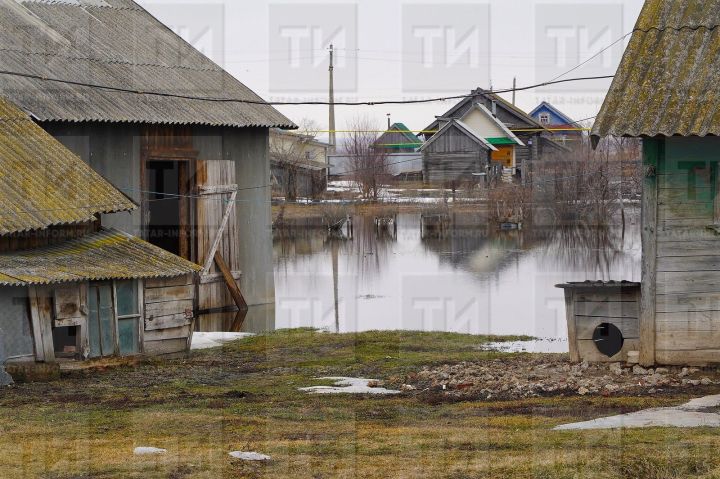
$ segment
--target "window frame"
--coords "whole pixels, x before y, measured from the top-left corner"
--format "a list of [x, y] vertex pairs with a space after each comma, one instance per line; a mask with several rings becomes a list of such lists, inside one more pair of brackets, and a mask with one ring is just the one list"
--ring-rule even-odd
[[[123, 356], [120, 351], [120, 333], [119, 326], [121, 320], [131, 320], [136, 319], [138, 326], [138, 351], [135, 355], [143, 354], [144, 350], [143, 346], [144, 344], [143, 336], [144, 328], [144, 286], [142, 280], [134, 279], [129, 279], [125, 280], [112, 280], [112, 286], [115, 322], [116, 344], [116, 354], [120, 357], [131, 357], [134, 355]], [[129, 315], [119, 315], [118, 302], [117, 285], [122, 282], [129, 282], [133, 283], [136, 291], [137, 309], [137, 313]]]
[[550, 114], [548, 113], [540, 113], [539, 118], [540, 123], [543, 125], [550, 125]]

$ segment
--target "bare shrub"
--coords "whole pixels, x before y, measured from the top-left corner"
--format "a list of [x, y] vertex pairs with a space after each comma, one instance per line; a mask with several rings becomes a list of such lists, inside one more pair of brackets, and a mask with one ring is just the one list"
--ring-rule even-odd
[[385, 149], [376, 147], [380, 134], [376, 133], [381, 129], [368, 117], [357, 117], [349, 122], [348, 127], [350, 133], [343, 146], [344, 153], [349, 157], [351, 176], [364, 198], [377, 200], [384, 181], [388, 181], [391, 175], [389, 170], [387, 153]]
[[522, 223], [528, 220], [531, 212], [532, 190], [530, 187], [518, 184], [505, 184], [489, 190], [488, 193], [489, 217], [490, 221], [497, 223]]
[[323, 219], [323, 223], [329, 230], [337, 230], [343, 227], [349, 217], [350, 211], [349, 207], [343, 203], [323, 203], [321, 207], [321, 211]]
[[638, 179], [639, 165], [639, 149], [631, 142], [610, 138], [602, 141], [598, 149], [593, 150], [588, 142], [584, 142], [567, 154], [543, 159], [535, 170], [533, 187], [535, 203], [551, 215], [553, 222], [558, 225], [572, 225], [583, 224], [597, 226], [607, 226], [623, 207], [625, 197], [638, 194], [641, 183]]
[[303, 169], [309, 172], [313, 191], [320, 191], [324, 189], [324, 185], [317, 184], [323, 182], [322, 174], [318, 175], [306, 166], [316, 163], [324, 162], [317, 148], [312, 148], [311, 144], [317, 137], [320, 127], [312, 120], [305, 119], [300, 122], [299, 130], [295, 132], [274, 131], [270, 143], [270, 158], [283, 170], [283, 177], [278, 187], [288, 202], [297, 200], [297, 186], [300, 173]]

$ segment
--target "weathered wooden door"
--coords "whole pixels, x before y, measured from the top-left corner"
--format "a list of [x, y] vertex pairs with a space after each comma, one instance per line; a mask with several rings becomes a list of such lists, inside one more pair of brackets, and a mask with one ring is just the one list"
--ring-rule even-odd
[[[202, 265], [210, 264], [210, 268], [201, 275], [199, 291], [199, 311], [208, 311], [234, 307], [235, 303], [229, 292], [221, 270], [213, 259], [217, 253], [225, 261], [231, 281], [238, 281], [241, 277], [238, 247], [239, 226], [234, 209], [242, 207], [236, 203], [237, 188], [234, 162], [227, 160], [198, 160], [197, 179], [198, 193], [197, 208], [198, 228], [197, 233], [198, 263]], [[225, 224], [224, 219], [229, 209], [230, 213]], [[213, 250], [215, 244], [217, 249]]]
[[90, 357], [92, 358], [112, 356], [116, 354], [116, 337], [117, 335], [112, 286], [109, 282], [100, 284], [94, 284], [90, 286], [88, 302], [89, 303], [88, 330], [90, 349]]

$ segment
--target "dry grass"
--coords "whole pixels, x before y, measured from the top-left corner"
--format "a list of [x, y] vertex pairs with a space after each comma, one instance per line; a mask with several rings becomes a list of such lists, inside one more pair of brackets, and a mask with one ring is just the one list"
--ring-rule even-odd
[[[78, 373], [54, 383], [21, 385], [0, 394], [0, 476], [6, 478], [88, 479], [111, 478], [390, 478], [401, 477], [456, 478], [502, 477], [523, 478], [645, 478], [718, 477], [720, 461], [716, 453], [720, 438], [713, 429], [573, 432], [551, 432], [551, 428], [559, 423], [647, 407], [683, 403], [687, 397], [625, 398], [550, 398], [504, 402], [449, 402], [422, 392], [384, 398], [307, 396], [298, 392], [297, 387], [318, 384], [313, 378], [328, 375], [377, 376], [394, 382], [424, 365], [497, 357], [496, 353], [478, 352], [476, 347], [484, 338], [443, 334], [375, 333], [332, 335], [297, 330], [253, 338], [216, 350], [199, 353], [186, 361], [149, 364], [89, 375]], [[255, 450], [273, 456], [269, 464], [244, 464], [227, 456], [231, 450]], [[168, 448], [169, 454], [157, 457], [133, 457], [132, 448], [142, 445]]]

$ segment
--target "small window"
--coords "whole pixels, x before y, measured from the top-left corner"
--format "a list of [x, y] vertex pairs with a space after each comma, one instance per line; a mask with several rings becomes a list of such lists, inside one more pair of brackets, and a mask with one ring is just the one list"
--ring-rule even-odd
[[541, 124], [545, 125], [549, 125], [550, 123], [550, 115], [547, 113], [541, 113], [540, 116], [540, 120]]

